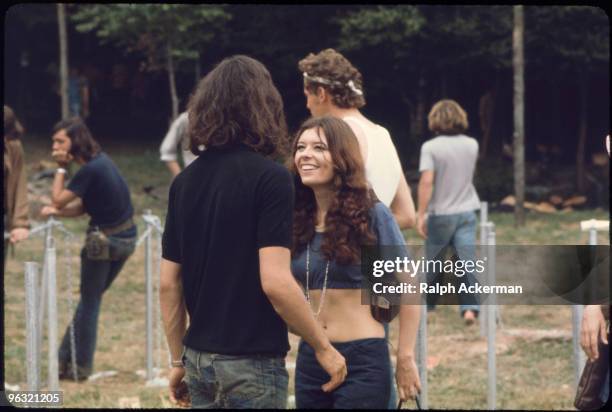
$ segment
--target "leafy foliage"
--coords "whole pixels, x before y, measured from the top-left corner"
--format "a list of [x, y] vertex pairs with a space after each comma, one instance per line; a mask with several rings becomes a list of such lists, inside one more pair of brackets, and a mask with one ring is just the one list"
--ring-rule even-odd
[[539, 7], [534, 6], [525, 8], [526, 30], [526, 50], [533, 66], [546, 74], [550, 70], [551, 66], [558, 70], [575, 72], [582, 69], [589, 71], [602, 70], [608, 70], [610, 50], [610, 29], [609, 20], [604, 10], [590, 6], [555, 6]]
[[231, 17], [225, 10], [223, 6], [207, 5], [163, 4], [91, 4], [80, 6], [71, 18], [77, 23], [77, 30], [84, 32], [94, 31], [103, 42], [113, 42], [120, 46], [124, 47], [126, 51], [143, 53], [147, 60], [147, 68], [158, 69], [164, 64], [168, 47], [171, 51], [172, 56], [176, 61], [192, 60], [197, 58], [201, 49], [211, 43], [223, 26]]

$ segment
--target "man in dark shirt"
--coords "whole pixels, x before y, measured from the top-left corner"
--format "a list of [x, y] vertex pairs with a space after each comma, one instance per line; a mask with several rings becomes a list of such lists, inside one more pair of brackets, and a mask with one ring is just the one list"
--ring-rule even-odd
[[[59, 167], [55, 174], [52, 189], [52, 205], [44, 207], [41, 212], [43, 216], [54, 215], [65, 217], [75, 217], [87, 213], [91, 217], [88, 230], [88, 240], [92, 234], [106, 240], [99, 243], [99, 247], [90, 248], [91, 242], [87, 242], [81, 253], [81, 278], [80, 289], [81, 297], [74, 316], [74, 329], [76, 352], [76, 374], [71, 362], [72, 358], [70, 351], [70, 328], [66, 329], [58, 355], [59, 359], [60, 379], [85, 379], [92, 373], [97, 334], [97, 325], [103, 294], [110, 286], [135, 248], [137, 229], [132, 219], [133, 211], [129, 189], [125, 180], [112, 160], [103, 152], [85, 124], [78, 117], [59, 122], [54, 129], [52, 155]], [[66, 168], [73, 161], [81, 166], [65, 189]]]
[[[330, 392], [341, 384], [347, 374], [344, 358], [333, 348], [313, 316], [301, 290], [290, 273], [290, 252], [292, 229], [293, 189], [289, 171], [269, 158], [281, 154], [287, 135], [281, 98], [267, 70], [260, 62], [245, 56], [234, 56], [223, 61], [200, 82], [189, 104], [190, 150], [199, 157], [176, 177], [171, 186], [163, 240], [160, 293], [161, 310], [172, 358], [170, 377], [170, 396], [173, 401], [184, 399], [188, 389], [194, 408], [286, 408], [288, 377], [283, 360], [289, 348], [286, 323], [315, 349], [318, 360], [332, 378], [322, 389]], [[191, 321], [186, 329], [187, 312]]]

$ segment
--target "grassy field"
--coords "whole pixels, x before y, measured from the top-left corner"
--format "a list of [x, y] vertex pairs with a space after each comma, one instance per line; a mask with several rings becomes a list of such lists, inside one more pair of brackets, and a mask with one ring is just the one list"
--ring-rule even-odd
[[[498, 409], [573, 409], [573, 377], [571, 331], [571, 308], [566, 306], [504, 306], [499, 308], [504, 325], [497, 333], [497, 373]], [[99, 322], [95, 372], [116, 371], [115, 375], [84, 383], [61, 382], [65, 408], [115, 408], [129, 405], [147, 408], [170, 407], [166, 388], [146, 388], [145, 381], [137, 372], [145, 367], [145, 333], [144, 250], [140, 245], [105, 296]], [[480, 337], [478, 326], [466, 328], [460, 320], [457, 307], [440, 305], [428, 318], [428, 361], [429, 407], [443, 409], [486, 409], [486, 340]], [[6, 263], [4, 297], [4, 378], [6, 383], [26, 389], [23, 261], [31, 260], [42, 262], [42, 237], [33, 237], [20, 245]], [[147, 144], [109, 143], [102, 141], [102, 145], [121, 169], [130, 186], [140, 233], [145, 229], [141, 216], [146, 208], [155, 214], [163, 218], [170, 178], [164, 164], [158, 161], [157, 141]], [[497, 244], [586, 244], [588, 234], [579, 232], [579, 221], [592, 218], [608, 219], [608, 212], [599, 210], [549, 215], [528, 213], [526, 228], [514, 229], [512, 214], [492, 214], [489, 218], [496, 224]], [[68, 309], [68, 295], [72, 296], [75, 305], [78, 298], [78, 256], [88, 218], [64, 219], [65, 226], [77, 235], [75, 244], [65, 246], [60, 235], [58, 250], [59, 332], [61, 337], [72, 313]], [[50, 141], [46, 137], [24, 141], [30, 176], [40, 161], [48, 158]], [[65, 252], [67, 247], [72, 253], [73, 284], [71, 291], [67, 289]], [[291, 351], [288, 358], [291, 394], [293, 369], [298, 339], [291, 335]], [[417, 245], [422, 243], [413, 230], [404, 233], [410, 244]], [[397, 325], [397, 320], [391, 324], [392, 345], [396, 345]], [[609, 244], [608, 234], [600, 234], [599, 243]], [[155, 356], [165, 363], [167, 355], [161, 352]], [[46, 353], [43, 360], [43, 372], [46, 365]], [[147, 195], [145, 186], [152, 187]]]

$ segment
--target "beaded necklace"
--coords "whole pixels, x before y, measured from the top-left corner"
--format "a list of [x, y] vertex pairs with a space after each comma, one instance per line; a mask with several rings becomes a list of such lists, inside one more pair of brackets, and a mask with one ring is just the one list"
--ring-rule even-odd
[[[327, 261], [324, 278], [324, 283], [320, 300], [318, 307], [318, 309], [314, 315], [317, 320], [322, 309], [326, 292], [327, 286], [328, 274], [330, 261]], [[309, 282], [309, 262], [310, 252], [309, 254], [310, 247], [310, 243], [307, 244], [306, 269], [306, 298], [310, 306]]]

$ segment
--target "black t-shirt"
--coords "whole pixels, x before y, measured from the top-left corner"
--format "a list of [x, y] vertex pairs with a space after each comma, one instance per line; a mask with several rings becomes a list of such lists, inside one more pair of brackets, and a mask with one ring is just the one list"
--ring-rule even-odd
[[291, 176], [283, 166], [245, 147], [228, 149], [208, 149], [175, 178], [171, 186], [163, 240], [162, 256], [166, 259], [180, 264], [185, 301], [190, 318], [190, 324], [183, 342], [188, 347], [201, 351], [233, 355], [267, 354], [284, 356], [289, 349], [287, 328], [262, 290], [259, 267], [259, 248], [271, 246], [290, 247], [292, 231], [293, 187]]
[[121, 175], [117, 167], [105, 153], [102, 152], [83, 165], [76, 173], [69, 183], [67, 188], [81, 198], [85, 211], [91, 216], [90, 225], [96, 225], [102, 227], [108, 227], [117, 226], [133, 216], [133, 209], [129, 189], [125, 180]]

